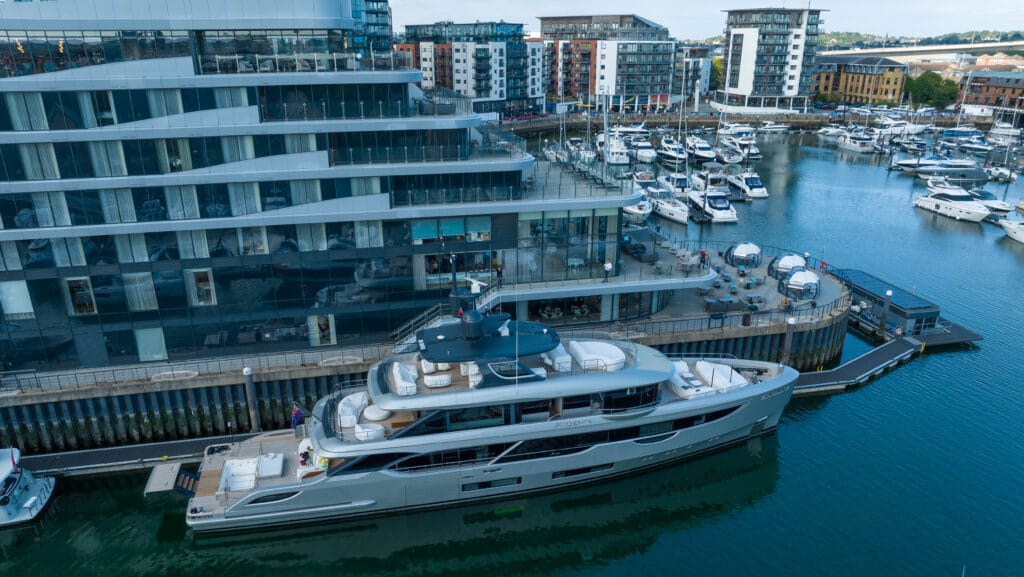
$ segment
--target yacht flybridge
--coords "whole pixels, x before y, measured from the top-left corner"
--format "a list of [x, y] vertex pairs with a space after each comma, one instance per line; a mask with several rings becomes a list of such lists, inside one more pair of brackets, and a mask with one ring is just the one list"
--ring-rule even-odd
[[186, 522], [196, 531], [227, 531], [315, 521], [328, 518], [373, 516], [560, 489], [639, 471], [703, 454], [773, 431], [791, 395], [797, 371], [776, 363], [727, 359], [671, 359], [656, 350], [630, 342], [581, 338], [562, 341], [556, 332], [542, 324], [510, 320], [506, 314], [484, 315], [472, 310], [447, 324], [419, 331], [412, 351], [396, 354], [371, 366], [365, 388], [340, 390], [319, 401], [300, 428], [263, 434], [245, 441], [209, 446], [204, 455], [195, 492], [187, 507]]

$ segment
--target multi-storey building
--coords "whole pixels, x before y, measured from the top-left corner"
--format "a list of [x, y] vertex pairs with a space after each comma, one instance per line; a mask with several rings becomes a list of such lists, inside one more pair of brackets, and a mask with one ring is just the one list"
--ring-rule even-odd
[[688, 101], [705, 96], [709, 93], [711, 64], [711, 47], [707, 45], [692, 46], [680, 42], [676, 44], [674, 63], [672, 89], [672, 101], [679, 99], [684, 92], [683, 83], [686, 82], [685, 95]]
[[978, 106], [1000, 111], [1024, 111], [1024, 72], [1003, 72], [973, 71], [963, 76], [960, 82], [957, 102], [969, 106]]
[[133, 0], [0, 2], [0, 361], [4, 368], [45, 370], [306, 349], [379, 340], [418, 313], [446, 299], [454, 283], [470, 277], [491, 282], [498, 264], [521, 288], [504, 303], [521, 318], [542, 318], [538, 298], [569, 299], [555, 284], [531, 293], [529, 281], [599, 279], [573, 288], [573, 320], [611, 320], [647, 315], [667, 301], [650, 281], [632, 288], [600, 283], [603, 262], [618, 263], [621, 207], [638, 201], [635, 193], [598, 188], [599, 193], [551, 191], [531, 185], [534, 163], [521, 140], [481, 121], [466, 98], [414, 87], [422, 78], [403, 53], [360, 49], [351, 2], [232, 0], [179, 6]]
[[673, 69], [675, 57], [675, 41], [669, 39], [667, 28], [635, 15], [607, 16], [541, 17], [542, 36], [545, 40], [545, 67], [546, 88], [550, 98], [571, 99], [601, 107], [607, 103], [616, 109], [641, 111], [668, 107], [673, 85]]
[[373, 51], [391, 51], [393, 33], [390, 7], [388, 0], [350, 0], [352, 8], [352, 16], [354, 21], [353, 34], [353, 44], [355, 49], [365, 53]]
[[541, 37], [546, 40], [638, 40], [649, 41], [670, 40], [668, 29], [661, 25], [636, 15], [585, 15], [583, 16], [560, 16], [540, 17], [541, 25]]
[[543, 60], [543, 45], [524, 41], [522, 24], [499, 22], [467, 23], [439, 22], [434, 24], [406, 26], [405, 43], [400, 46], [400, 50], [411, 52], [419, 58], [413, 62], [424, 71], [423, 88], [438, 86], [450, 88], [472, 99], [476, 111], [512, 113], [541, 109], [544, 101]]
[[802, 9], [764, 8], [727, 11], [727, 24], [725, 32], [726, 62], [722, 88], [717, 91], [715, 102], [718, 108], [725, 106], [750, 108], [805, 109], [812, 94], [815, 56], [817, 52], [821, 21], [820, 16], [821, 10]]
[[899, 102], [903, 94], [905, 82], [909, 71], [908, 65], [888, 58], [876, 57], [818, 55], [815, 69], [816, 91], [819, 96], [839, 96], [844, 102], [873, 104], [883, 102]]

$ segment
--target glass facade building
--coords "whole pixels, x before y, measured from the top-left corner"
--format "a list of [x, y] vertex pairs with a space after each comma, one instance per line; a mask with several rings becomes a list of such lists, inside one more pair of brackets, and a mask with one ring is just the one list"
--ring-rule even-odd
[[[367, 53], [364, 34], [391, 22], [386, 2], [347, 2], [236, 0], [180, 7], [116, 0], [0, 3], [0, 363], [2, 370], [51, 370], [304, 349], [386, 339], [398, 326], [447, 297], [454, 278], [493, 281], [498, 266], [520, 283], [602, 275], [601, 266], [578, 266], [615, 260], [621, 234], [620, 207], [637, 201], [628, 194], [547, 198], [532, 186], [534, 162], [521, 140], [481, 121], [468, 98], [440, 90], [424, 93], [407, 54], [391, 52], [383, 42]], [[577, 319], [611, 318], [612, 294], [564, 305]], [[622, 301], [627, 315], [649, 313], [652, 305]], [[522, 301], [518, 312], [542, 316], [544, 309]]]

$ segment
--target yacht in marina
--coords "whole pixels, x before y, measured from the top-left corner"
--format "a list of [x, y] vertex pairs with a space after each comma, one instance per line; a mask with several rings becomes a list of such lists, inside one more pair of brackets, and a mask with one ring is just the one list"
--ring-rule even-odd
[[721, 122], [717, 130], [718, 136], [740, 136], [753, 137], [756, 131], [751, 125], [742, 123]]
[[634, 205], [626, 206], [622, 208], [624, 220], [632, 224], [641, 225], [645, 223], [653, 211], [653, 206], [650, 201], [645, 195], [643, 200]]
[[607, 145], [603, 147], [601, 151], [605, 158], [605, 162], [609, 165], [628, 165], [630, 161], [627, 147], [621, 138], [613, 136], [608, 141]]
[[716, 157], [715, 149], [704, 139], [693, 135], [685, 137], [686, 147], [686, 151], [694, 161], [699, 162], [713, 161]]
[[928, 194], [916, 197], [913, 202], [914, 206], [957, 220], [965, 220], [971, 222], [979, 222], [990, 215], [989, 209], [969, 194], [963, 188], [954, 185], [943, 179], [931, 179], [928, 184]]
[[776, 122], [769, 120], [764, 120], [756, 129], [758, 133], [784, 133], [790, 131], [790, 125]]
[[21, 466], [21, 458], [19, 449], [15, 448], [0, 449], [0, 478], [3, 482], [0, 486], [0, 528], [22, 524], [36, 519], [50, 501], [55, 483], [55, 478], [47, 476], [37, 477]]
[[727, 136], [722, 138], [721, 143], [722, 147], [742, 154], [743, 158], [749, 160], [757, 160], [763, 158], [763, 156], [756, 144], [756, 139], [753, 137], [748, 137]]
[[688, 201], [691, 208], [695, 213], [702, 214], [713, 223], [733, 223], [738, 222], [737, 212], [730, 202], [728, 193], [720, 189], [713, 187], [707, 190], [690, 190], [687, 194]]
[[320, 400], [299, 429], [265, 433], [244, 441], [212, 445], [204, 453], [194, 493], [186, 508], [186, 522], [196, 533], [245, 530], [339, 518], [378, 516], [568, 488], [636, 472], [712, 452], [775, 430], [799, 373], [778, 363], [729, 359], [669, 358], [652, 348], [626, 341], [583, 338], [562, 341], [556, 331], [537, 323], [510, 320], [507, 314], [486, 315], [471, 311], [441, 326], [420, 330], [410, 348], [372, 365], [362, 389], [342, 389]]
[[993, 193], [983, 188], [970, 188], [966, 190], [973, 198], [985, 206], [991, 212], [993, 216], [1004, 216], [1010, 212], [1013, 208], [1010, 204], [1000, 199]]
[[685, 146], [676, 139], [665, 135], [662, 139], [656, 152], [658, 161], [667, 166], [674, 168], [681, 166], [686, 162], [688, 155]]
[[998, 221], [998, 223], [1003, 229], [1008, 237], [1018, 242], [1024, 243], [1024, 221], [1020, 221], [1003, 218]]
[[838, 137], [838, 144], [839, 148], [856, 152], [865, 153], [869, 153], [874, 152], [875, 137], [859, 130], [854, 132], [848, 132]]
[[726, 180], [730, 189], [740, 193], [749, 198], [768, 198], [768, 192], [759, 175], [754, 170], [748, 170], [737, 174], [729, 175]]
[[659, 216], [682, 224], [686, 224], [689, 217], [689, 211], [686, 202], [678, 198], [673, 192], [666, 188], [659, 186], [654, 186], [647, 189], [647, 195], [653, 209], [653, 212]]
[[685, 198], [686, 191], [690, 188], [690, 179], [686, 173], [676, 172], [672, 172], [665, 175], [662, 175], [657, 178], [658, 184], [666, 188], [679, 197]]
[[659, 157], [657, 152], [649, 140], [645, 138], [634, 137], [629, 142], [628, 151], [628, 155], [640, 163], [651, 164]]

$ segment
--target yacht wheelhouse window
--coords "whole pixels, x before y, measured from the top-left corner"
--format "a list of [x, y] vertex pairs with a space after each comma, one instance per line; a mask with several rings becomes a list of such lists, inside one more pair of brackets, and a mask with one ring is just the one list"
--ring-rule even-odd
[[487, 406], [485, 407], [472, 407], [456, 410], [447, 411], [447, 420], [446, 431], [454, 431], [490, 427], [507, 424], [507, 406]]

